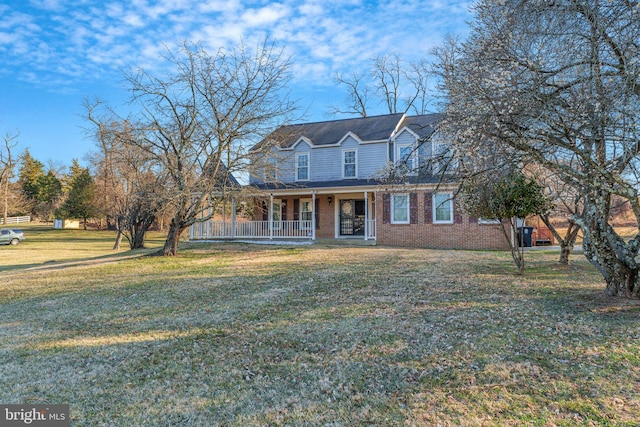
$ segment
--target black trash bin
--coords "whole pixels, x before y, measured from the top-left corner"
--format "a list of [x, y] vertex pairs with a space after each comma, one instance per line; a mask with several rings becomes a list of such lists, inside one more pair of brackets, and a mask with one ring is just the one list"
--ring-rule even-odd
[[532, 247], [532, 238], [534, 226], [524, 226], [518, 228], [517, 238], [518, 240], [518, 246], [525, 247]]

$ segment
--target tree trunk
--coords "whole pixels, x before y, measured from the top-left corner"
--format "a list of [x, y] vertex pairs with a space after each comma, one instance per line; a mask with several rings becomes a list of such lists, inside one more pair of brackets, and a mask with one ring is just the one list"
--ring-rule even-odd
[[8, 195], [9, 177], [7, 173], [7, 177], [4, 183], [4, 205], [3, 214], [4, 220], [3, 224], [7, 225], [8, 211]]
[[133, 249], [140, 249], [144, 248], [144, 241], [145, 231], [143, 230], [138, 230], [132, 237], [132, 239], [130, 243], [130, 248]]
[[120, 248], [121, 243], [123, 235], [120, 229], [118, 229], [116, 239], [114, 243], [113, 250], [119, 250]]
[[144, 248], [144, 244], [146, 232], [148, 228], [147, 222], [141, 222], [133, 226], [133, 231], [130, 243], [130, 249], [139, 249]]
[[[523, 241], [518, 242], [518, 239], [511, 236], [517, 236], [516, 219], [512, 218], [508, 220], [501, 220], [500, 223], [503, 234], [509, 245], [511, 254], [515, 264], [518, 269], [518, 274], [523, 276], [525, 268]], [[507, 229], [505, 222], [509, 224]]]
[[581, 228], [572, 220], [569, 221], [569, 226], [564, 236], [561, 236], [550, 219], [548, 214], [545, 215], [540, 215], [540, 218], [551, 232], [553, 236], [560, 244], [560, 254], [559, 263], [563, 265], [569, 265], [569, 258], [573, 251], [573, 250], [577, 236]]
[[115, 229], [117, 230], [117, 234], [116, 239], [114, 243], [113, 250], [119, 250], [120, 248], [121, 243], [123, 235], [122, 230], [123, 225], [122, 221], [123, 222], [121, 217], [120, 217], [116, 220]]
[[587, 258], [601, 273], [605, 279], [606, 285], [605, 294], [609, 296], [619, 296], [636, 299], [640, 298], [640, 285], [639, 276], [640, 270], [634, 261], [630, 263], [616, 257], [614, 253], [606, 248], [598, 247], [586, 239], [583, 245], [584, 253]]
[[583, 249], [586, 257], [604, 277], [606, 284], [605, 294], [609, 296], [619, 296], [636, 299], [640, 297], [640, 267], [635, 258], [638, 252], [637, 241], [627, 242], [615, 233], [614, 229], [607, 221], [610, 202], [608, 197], [601, 195], [586, 203], [583, 215], [579, 220], [584, 234]]
[[185, 228], [181, 228], [179, 224], [177, 224], [175, 219], [173, 219], [169, 227], [168, 233], [162, 252], [162, 256], [173, 256], [177, 255], [178, 249], [178, 245], [180, 236]]
[[569, 260], [571, 253], [572, 255], [573, 248], [573, 244], [568, 244], [564, 241], [560, 241], [560, 254], [559, 263], [563, 265], [569, 265]]

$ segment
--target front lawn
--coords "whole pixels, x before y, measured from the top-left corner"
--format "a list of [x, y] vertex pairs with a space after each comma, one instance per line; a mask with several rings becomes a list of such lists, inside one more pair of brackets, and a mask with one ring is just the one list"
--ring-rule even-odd
[[[116, 231], [72, 229], [53, 229], [52, 225], [30, 224], [18, 224], [7, 228], [18, 228], [24, 230], [27, 239], [16, 246], [0, 245], [0, 272], [33, 267], [58, 265], [73, 262], [86, 262], [90, 260], [105, 259], [116, 259], [131, 254], [127, 240], [123, 238], [120, 250], [113, 251], [116, 235]], [[145, 244], [147, 248], [161, 248], [166, 234], [158, 232], [148, 232]]]
[[524, 277], [516, 277], [508, 253], [324, 246], [319, 245], [292, 247], [234, 244], [186, 244], [178, 258], [144, 257], [109, 263], [27, 271], [13, 268], [0, 281], [0, 403], [69, 403], [74, 426], [196, 426], [329, 425], [333, 426], [518, 425], [638, 425], [640, 418], [640, 303], [604, 297], [602, 279], [582, 257], [576, 256], [572, 267], [557, 266], [557, 254], [542, 252], [528, 253], [529, 267]]

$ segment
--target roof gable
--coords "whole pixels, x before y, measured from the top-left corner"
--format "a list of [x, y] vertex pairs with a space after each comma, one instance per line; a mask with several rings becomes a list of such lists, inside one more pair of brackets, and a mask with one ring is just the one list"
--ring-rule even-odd
[[423, 138], [432, 134], [435, 130], [435, 126], [442, 118], [442, 114], [434, 113], [436, 114], [432, 114], [413, 116], [405, 116], [401, 124], [400, 123], [398, 134], [402, 133], [404, 131], [409, 131], [418, 138]]

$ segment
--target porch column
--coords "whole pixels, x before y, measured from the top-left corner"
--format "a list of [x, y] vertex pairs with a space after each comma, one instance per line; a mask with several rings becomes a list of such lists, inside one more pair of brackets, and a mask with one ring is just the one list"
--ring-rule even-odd
[[232, 208], [231, 206], [232, 212], [232, 216], [231, 220], [232, 222], [231, 233], [231, 237], [235, 239], [236, 233], [236, 201], [235, 197], [232, 197]]
[[368, 192], [366, 191], [364, 192], [365, 206], [365, 213], [364, 234], [364, 240], [367, 241], [368, 239], [368, 231], [369, 213], [368, 202], [369, 204], [368, 196]]
[[374, 215], [376, 216], [375, 221], [374, 235], [376, 241], [378, 238], [378, 216], [376, 215], [375, 214], [378, 201], [378, 190], [375, 190], [374, 195]]
[[273, 205], [274, 203], [273, 194], [270, 194], [270, 205], [268, 214], [269, 226], [269, 239], [273, 239]]
[[316, 214], [315, 210], [316, 202], [316, 193], [315, 189], [312, 193], [312, 240], [316, 241]]
[[211, 208], [209, 199], [207, 199], [207, 218], [208, 218], [205, 224], [205, 239], [208, 239], [210, 235], [210, 230], [212, 218], [211, 217]]

